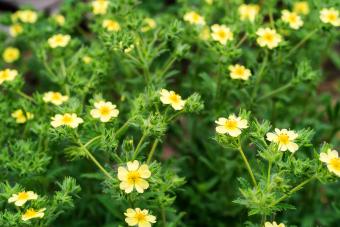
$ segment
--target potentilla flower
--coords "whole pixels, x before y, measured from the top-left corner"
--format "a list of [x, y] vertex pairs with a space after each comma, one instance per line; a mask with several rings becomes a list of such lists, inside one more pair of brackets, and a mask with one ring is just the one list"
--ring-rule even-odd
[[83, 119], [78, 117], [77, 116], [75, 113], [66, 113], [62, 115], [61, 114], [57, 114], [53, 117], [50, 119], [52, 119], [51, 123], [52, 127], [56, 128], [62, 126], [67, 126], [73, 128], [77, 128], [79, 124], [83, 123]]
[[21, 124], [25, 123], [28, 120], [30, 120], [34, 118], [34, 114], [30, 113], [31, 112], [27, 112], [23, 113], [25, 112], [21, 109], [19, 109], [15, 111], [11, 114], [12, 117], [16, 119], [16, 123]]
[[275, 221], [271, 223], [269, 222], [265, 222], [265, 223], [264, 227], [285, 227], [285, 225], [283, 223], [277, 224]]
[[211, 26], [212, 33], [211, 35], [213, 39], [214, 40], [219, 42], [223, 45], [226, 45], [227, 41], [229, 41], [233, 40], [233, 34], [230, 29], [230, 28], [224, 25], [221, 25], [215, 24]]
[[9, 32], [12, 37], [16, 37], [17, 36], [23, 32], [23, 27], [19, 24], [14, 24], [9, 27]]
[[213, 0], [205, 0], [206, 3], [210, 5], [213, 3]]
[[32, 200], [36, 200], [38, 197], [38, 195], [32, 191], [23, 191], [16, 194], [12, 194], [12, 196], [8, 199], [8, 203], [13, 203], [17, 206], [21, 206], [25, 204], [27, 201]]
[[299, 14], [307, 15], [309, 12], [309, 6], [307, 1], [298, 1], [300, 2], [295, 2], [293, 6], [293, 11]]
[[128, 208], [124, 214], [126, 216], [125, 221], [128, 225], [129, 226], [148, 227], [152, 227], [150, 226], [154, 223], [156, 223], [156, 217], [150, 214], [149, 215], [149, 211], [145, 209], [141, 210], [140, 208], [134, 208], [136, 209]]
[[230, 76], [233, 80], [234, 79], [248, 80], [251, 75], [251, 71], [243, 66], [244, 65], [235, 64], [237, 65], [231, 65], [229, 66]]
[[328, 149], [327, 152], [324, 152], [320, 153], [319, 161], [326, 163], [327, 165], [328, 170], [333, 173], [339, 177], [340, 177], [340, 159], [337, 151], [335, 150]]
[[109, 19], [105, 19], [104, 21], [103, 19], [102, 27], [104, 28], [108, 31], [113, 31], [115, 32], [120, 30], [121, 29], [120, 25], [117, 21]]
[[203, 17], [196, 12], [194, 11], [193, 11], [186, 13], [184, 16], [184, 20], [190, 23], [190, 24], [201, 25], [205, 25], [205, 21], [204, 17]]
[[26, 211], [22, 216], [22, 220], [25, 221], [35, 218], [40, 218], [44, 217], [44, 212], [46, 209], [47, 208], [43, 208], [36, 211], [35, 209], [31, 208], [27, 210]]
[[51, 91], [49, 92], [44, 93], [43, 100], [43, 101], [47, 103], [51, 103], [58, 106], [65, 102], [70, 98], [67, 96], [62, 95], [60, 92], [55, 92]]
[[210, 39], [211, 35], [209, 27], [204, 27], [200, 32], [199, 36], [200, 38], [201, 39], [205, 41]]
[[54, 14], [53, 18], [57, 25], [58, 24], [59, 26], [63, 26], [65, 23], [65, 17], [63, 15], [59, 14], [55, 15]]
[[296, 30], [300, 28], [303, 24], [303, 22], [301, 18], [297, 13], [288, 11], [289, 10], [283, 10], [282, 13], [281, 19], [286, 23], [288, 23], [291, 28]]
[[258, 35], [257, 42], [261, 47], [267, 47], [270, 49], [277, 47], [282, 40], [281, 35], [279, 35], [276, 31], [276, 30], [268, 28], [259, 28], [256, 33]]
[[99, 118], [101, 122], [107, 122], [111, 120], [111, 118], [114, 118], [118, 116], [119, 112], [119, 111], [116, 107], [116, 105], [114, 105], [110, 102], [100, 101], [95, 103], [94, 102], [95, 109], [92, 109], [90, 113], [93, 118]]
[[143, 21], [144, 26], [141, 29], [142, 32], [146, 32], [155, 28], [156, 28], [157, 25], [155, 20], [151, 18], [145, 18]]
[[169, 91], [165, 89], [162, 89], [160, 92], [161, 97], [160, 98], [161, 102], [164, 104], [168, 104], [172, 106], [174, 110], [180, 110], [184, 108], [185, 104], [185, 100], [182, 100], [181, 96], [177, 94], [173, 91]]
[[92, 10], [93, 14], [97, 15], [102, 14], [100, 15], [106, 14], [108, 6], [109, 6], [109, 1], [105, 0], [97, 0], [92, 2]]
[[241, 133], [242, 129], [248, 128], [248, 123], [246, 119], [242, 119], [241, 117], [237, 117], [233, 114], [232, 114], [227, 118], [223, 118], [225, 117], [217, 118], [219, 119], [214, 122], [217, 124], [216, 131], [217, 133], [222, 134], [227, 134], [233, 137], [238, 137]]
[[251, 22], [254, 22], [256, 17], [258, 14], [260, 9], [259, 5], [255, 4], [241, 4], [238, 9], [240, 17], [240, 18], [242, 21], [247, 20]]
[[20, 10], [11, 15], [12, 21], [17, 22], [15, 21], [19, 20], [24, 23], [28, 23], [32, 24], [36, 22], [38, 18], [38, 14], [34, 11], [30, 10]]
[[325, 8], [320, 11], [320, 20], [324, 23], [328, 23], [333, 25], [334, 26], [340, 26], [340, 24], [339, 11], [333, 8]]
[[69, 35], [58, 34], [53, 36], [48, 39], [48, 43], [51, 48], [64, 47], [66, 47], [70, 41], [71, 40], [71, 36]]
[[11, 81], [15, 79], [15, 78], [18, 74], [17, 70], [7, 69], [5, 69], [0, 71], [0, 86], [3, 82], [7, 81]]
[[278, 144], [280, 152], [281, 151], [287, 151], [287, 150], [293, 153], [298, 150], [299, 147], [298, 146], [294, 141], [298, 136], [299, 135], [292, 130], [282, 129], [282, 130], [275, 128], [275, 133], [268, 133], [266, 134], [267, 140], [275, 143]]
[[134, 187], [138, 193], [143, 193], [145, 189], [147, 189], [149, 186], [148, 182], [144, 179], [148, 179], [151, 175], [151, 173], [149, 170], [148, 165], [144, 164], [140, 165], [140, 163], [136, 160], [128, 162], [127, 163], [127, 168], [123, 167], [119, 167], [118, 170], [118, 178], [121, 182], [120, 185], [120, 189], [125, 191], [125, 193], [130, 193], [133, 191]]
[[19, 59], [20, 55], [20, 52], [18, 48], [12, 47], [7, 47], [4, 51], [2, 55], [3, 59], [6, 63], [11, 63]]

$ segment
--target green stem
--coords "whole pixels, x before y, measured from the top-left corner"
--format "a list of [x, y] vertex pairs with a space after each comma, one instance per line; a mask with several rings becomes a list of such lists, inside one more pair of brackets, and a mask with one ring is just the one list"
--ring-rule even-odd
[[272, 161], [269, 161], [268, 169], [267, 176], [267, 189], [269, 187], [271, 178], [271, 173]]
[[159, 142], [159, 140], [157, 139], [155, 139], [151, 149], [148, 156], [146, 164], [147, 163], [148, 165], [151, 161], [154, 154], [156, 148]]
[[29, 96], [21, 91], [19, 90], [17, 90], [16, 93], [20, 96], [26, 99], [35, 104], [36, 104], [36, 101], [30, 96]]
[[252, 180], [254, 186], [257, 187], [257, 183], [252, 170], [242, 148], [241, 143], [240, 136], [238, 139], [239, 147], [238, 145], [238, 150], [240, 153], [245, 164], [249, 174]]
[[168, 121], [170, 122], [171, 121], [181, 114], [182, 113], [185, 111], [181, 110], [175, 113], [175, 114], [170, 117], [169, 117]]
[[321, 28], [317, 28], [313, 30], [309, 33], [298, 43], [290, 50], [286, 56], [286, 58], [293, 54], [297, 49], [301, 47], [304, 43], [314, 35], [314, 33], [315, 33]]
[[292, 84], [290, 81], [289, 83], [272, 91], [262, 96], [257, 100], [260, 101], [261, 101], [276, 95], [277, 94], [291, 87], [292, 85]]
[[84, 146], [85, 147], [89, 146], [91, 144], [96, 140], [102, 137], [100, 136], [102, 135], [98, 136], [97, 136], [88, 141]]
[[268, 60], [268, 51], [265, 51], [265, 54], [264, 59], [261, 66], [260, 70], [257, 74], [254, 88], [252, 94], [252, 98], [254, 99], [256, 97], [258, 88], [259, 88], [260, 83], [262, 79], [264, 70], [267, 64]]
[[243, 45], [242, 44], [247, 38], [247, 34], [244, 34], [242, 38], [240, 40], [235, 47], [236, 49], [241, 46], [239, 45]]
[[164, 207], [162, 205], [161, 209], [161, 213], [162, 219], [163, 227], [166, 227], [167, 226], [166, 221], [166, 216]]
[[131, 119], [129, 119], [115, 132], [115, 136], [117, 137], [129, 127], [129, 124]]
[[144, 132], [143, 134], [139, 142], [140, 143], [138, 143], [133, 155], [133, 159], [131, 160], [135, 160], [140, 150], [140, 148], [142, 145], [146, 137], [146, 135]]

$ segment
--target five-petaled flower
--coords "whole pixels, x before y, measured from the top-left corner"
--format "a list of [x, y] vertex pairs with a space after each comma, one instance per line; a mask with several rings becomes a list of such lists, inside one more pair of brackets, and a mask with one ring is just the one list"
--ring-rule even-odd
[[53, 104], [58, 106], [62, 104], [68, 100], [69, 98], [69, 97], [65, 95], [65, 96], [60, 93], [61, 92], [55, 92], [52, 91], [44, 93], [43, 100], [44, 102], [49, 103], [49, 102]]
[[184, 16], [184, 20], [190, 23], [190, 24], [201, 25], [205, 25], [205, 21], [204, 17], [203, 17], [196, 12], [194, 11], [193, 11], [186, 13]]
[[8, 203], [13, 203], [17, 206], [23, 206], [27, 201], [32, 200], [36, 200], [38, 197], [38, 195], [32, 191], [23, 191], [16, 194], [12, 194], [12, 196], [8, 199]]
[[149, 211], [145, 209], [141, 210], [140, 208], [134, 208], [136, 209], [128, 208], [124, 214], [126, 216], [125, 221], [128, 225], [129, 226], [148, 227], [152, 227], [150, 226], [154, 223], [156, 223], [156, 217], [150, 214], [149, 215]]
[[19, 109], [15, 111], [11, 114], [12, 117], [16, 119], [16, 123], [21, 124], [25, 123], [28, 120], [33, 119], [34, 115], [33, 114], [29, 112], [25, 112], [21, 109]]
[[90, 113], [93, 118], [99, 118], [101, 122], [107, 122], [111, 120], [111, 118], [114, 118], [118, 116], [119, 112], [119, 111], [116, 107], [116, 105], [114, 105], [110, 102], [100, 101], [95, 103], [94, 102], [95, 109], [92, 109]]
[[176, 110], [180, 110], [184, 108], [185, 104], [185, 100], [182, 100], [181, 96], [177, 94], [173, 91], [169, 91], [165, 89], [162, 89], [160, 92], [161, 97], [160, 98], [161, 102], [164, 104], [169, 104]]
[[259, 28], [256, 33], [258, 35], [257, 42], [261, 47], [267, 47], [270, 49], [277, 47], [282, 40], [282, 39], [281, 35], [276, 32], [276, 30], [268, 28]]
[[4, 61], [7, 63], [11, 63], [19, 59], [20, 55], [20, 52], [18, 48], [12, 47], [7, 47], [4, 51], [2, 56]]
[[123, 167], [119, 167], [118, 170], [118, 178], [121, 182], [120, 185], [120, 189], [125, 191], [125, 193], [130, 193], [133, 191], [134, 187], [138, 193], [143, 193], [145, 189], [149, 188], [149, 183], [144, 179], [148, 179], [151, 175], [148, 165], [144, 164], [140, 165], [140, 163], [136, 160], [128, 162], [127, 163], [127, 168]]
[[52, 127], [56, 128], [62, 126], [67, 126], [73, 128], [77, 128], [79, 124], [83, 123], [83, 119], [78, 117], [77, 116], [75, 113], [66, 113], [62, 115], [61, 114], [57, 114], [53, 117], [50, 119], [52, 119], [51, 123]]
[[11, 17], [12, 21], [17, 22], [19, 20], [24, 23], [28, 23], [32, 24], [36, 22], [38, 18], [38, 14], [34, 11], [30, 10], [18, 10], [20, 11], [16, 11]]
[[234, 79], [248, 80], [251, 75], [251, 71], [243, 66], [243, 65], [236, 64], [234, 65], [230, 65], [228, 68], [230, 72], [230, 76], [233, 80]]
[[43, 208], [36, 211], [35, 209], [31, 208], [29, 208], [22, 216], [22, 220], [25, 221], [35, 218], [40, 218], [44, 217], [44, 212], [46, 209], [47, 208]]
[[60, 14], [57, 14], [53, 16], [53, 18], [56, 24], [60, 26], [63, 26], [65, 23], [65, 18], [64, 16]]
[[299, 14], [307, 15], [309, 12], [309, 6], [307, 1], [298, 1], [300, 2], [295, 2], [293, 6], [293, 11]]
[[340, 26], [340, 24], [339, 11], [333, 8], [325, 8], [320, 11], [320, 20], [324, 23], [328, 23], [334, 26]]
[[17, 36], [23, 32], [23, 27], [19, 24], [18, 23], [11, 25], [9, 28], [9, 32], [12, 37], [16, 37]]
[[232, 114], [227, 118], [221, 117], [216, 120], [215, 123], [217, 124], [216, 131], [217, 133], [222, 134], [227, 134], [233, 137], [238, 137], [241, 133], [242, 129], [248, 128], [248, 121], [245, 119], [240, 118], [242, 117], [237, 117], [233, 114]]
[[53, 36], [48, 39], [48, 43], [51, 48], [64, 47], [66, 47], [70, 41], [71, 40], [71, 36], [69, 35], [57, 34]]
[[283, 10], [282, 13], [281, 19], [286, 23], [288, 23], [291, 28], [296, 30], [300, 28], [303, 24], [303, 22], [301, 18], [297, 13], [288, 11], [289, 10]]
[[0, 71], [0, 86], [3, 82], [7, 81], [11, 81], [14, 80], [17, 75], [18, 75], [18, 71], [13, 69], [14, 70], [10, 69], [5, 69]]
[[266, 134], [267, 140], [272, 142], [276, 144], [278, 144], [280, 152], [281, 151], [287, 151], [287, 150], [293, 153], [298, 150], [299, 147], [298, 146], [294, 141], [298, 136], [299, 135], [292, 130], [283, 129], [281, 130], [277, 128], [275, 128], [275, 133], [273, 133], [271, 132]]
[[337, 151], [335, 150], [328, 149], [327, 152], [324, 152], [320, 153], [319, 161], [326, 163], [327, 165], [328, 170], [333, 173], [339, 177], [340, 177], [340, 159]]
[[220, 42], [222, 45], [226, 45], [227, 42], [233, 40], [233, 34], [230, 29], [230, 28], [224, 25], [221, 25], [215, 24], [211, 26], [212, 33], [211, 35], [213, 40]]
[[265, 223], [264, 227], [284, 227], [286, 226], [282, 223], [278, 224], [274, 221], [275, 222], [270, 223], [272, 222], [265, 222]]
[[254, 22], [258, 14], [260, 9], [259, 5], [255, 4], [243, 4], [239, 6], [238, 10], [240, 17], [240, 18], [242, 21], [247, 20], [251, 22]]
[[92, 10], [93, 14], [97, 15], [101, 15], [106, 14], [108, 6], [109, 6], [109, 1], [105, 0], [96, 0], [91, 3], [92, 5]]
[[117, 21], [109, 19], [105, 19], [104, 21], [103, 19], [102, 26], [102, 27], [106, 29], [108, 31], [115, 32], [120, 30], [121, 29], [120, 25]]

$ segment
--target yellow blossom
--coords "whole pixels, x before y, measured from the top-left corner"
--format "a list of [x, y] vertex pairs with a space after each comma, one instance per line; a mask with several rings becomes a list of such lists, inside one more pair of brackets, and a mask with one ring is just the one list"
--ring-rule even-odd
[[67, 96], [63, 96], [61, 93], [57, 92], [49, 91], [51, 92], [48, 92], [44, 93], [43, 100], [44, 102], [49, 103], [49, 102], [53, 104], [58, 106], [67, 101], [70, 98]]
[[264, 227], [285, 227], [285, 225], [283, 223], [277, 224], [275, 221], [271, 223], [269, 222], [265, 222], [265, 223]]
[[248, 80], [251, 75], [251, 71], [243, 66], [238, 64], [234, 65], [231, 65], [229, 66], [230, 76], [233, 80], [234, 79]]
[[120, 30], [121, 29], [120, 25], [117, 21], [109, 19], [105, 19], [104, 21], [103, 19], [102, 26], [102, 27], [106, 29], [108, 31], [113, 31], [115, 32]]
[[17, 70], [7, 69], [5, 69], [0, 71], [0, 85], [5, 81], [11, 81], [15, 79], [15, 78], [18, 74]]
[[340, 24], [339, 11], [333, 8], [325, 8], [320, 11], [320, 20], [324, 23], [328, 23], [334, 26], [340, 26]]
[[109, 6], [109, 1], [105, 0], [96, 0], [92, 2], [92, 10], [93, 14], [97, 15], [102, 14], [100, 15], [106, 14], [108, 6]]
[[62, 115], [61, 114], [57, 114], [53, 117], [50, 119], [52, 119], [51, 123], [52, 127], [56, 128], [62, 126], [67, 126], [73, 128], [77, 128], [79, 124], [83, 123], [83, 119], [78, 117], [77, 116], [75, 113], [66, 113]]
[[205, 0], [206, 3], [210, 5], [213, 3], [213, 0]]
[[142, 32], [146, 32], [155, 28], [156, 28], [157, 25], [155, 20], [151, 18], [145, 18], [143, 21], [144, 26], [141, 29]]
[[248, 128], [248, 121], [245, 119], [240, 118], [242, 117], [237, 117], [233, 114], [232, 114], [227, 118], [223, 118], [225, 117], [217, 118], [219, 119], [214, 122], [217, 124], [216, 131], [217, 133], [222, 134], [227, 134], [233, 137], [238, 137], [241, 133], [242, 129]]
[[87, 56], [83, 56], [82, 59], [82, 61], [86, 64], [87, 64], [91, 63], [93, 59], [89, 56], [85, 55]]
[[22, 216], [22, 220], [25, 221], [35, 218], [40, 218], [44, 217], [44, 212], [46, 209], [47, 208], [43, 208], [36, 211], [35, 209], [31, 208], [27, 210], [26, 211]]
[[63, 15], [59, 14], [55, 15], [54, 14], [53, 18], [56, 23], [60, 26], [63, 26], [65, 23], [65, 17]]
[[286, 23], [288, 23], [291, 28], [296, 30], [300, 28], [303, 24], [303, 22], [301, 18], [297, 13], [288, 11], [289, 10], [283, 10], [282, 13], [281, 19]]
[[282, 39], [281, 35], [276, 32], [276, 30], [268, 28], [259, 28], [256, 33], [258, 35], [257, 42], [261, 47], [267, 47], [270, 49], [277, 47], [282, 40]]
[[185, 104], [185, 100], [182, 100], [181, 96], [177, 94], [173, 91], [169, 91], [165, 89], [162, 89], [160, 92], [161, 97], [160, 98], [161, 102], [164, 104], [168, 104], [172, 106], [175, 110], [180, 110], [184, 108]]
[[24, 111], [20, 109], [19, 109], [15, 111], [11, 114], [12, 117], [16, 119], [16, 123], [21, 124], [25, 123], [28, 120], [33, 119], [34, 115], [32, 113], [28, 112], [23, 113], [25, 112]]
[[23, 191], [16, 194], [12, 194], [12, 196], [8, 199], [8, 203], [13, 203], [17, 206], [21, 206], [25, 204], [27, 201], [32, 200], [36, 200], [38, 197], [38, 195], [32, 191]]
[[297, 151], [299, 147], [298, 146], [294, 141], [298, 136], [299, 135], [292, 130], [282, 129], [282, 130], [275, 128], [275, 133], [271, 133], [271, 132], [266, 134], [267, 140], [272, 142], [276, 144], [278, 144], [280, 152], [281, 151], [287, 151], [287, 150], [293, 153]]
[[20, 53], [19, 49], [12, 47], [7, 47], [4, 51], [2, 55], [3, 59], [6, 63], [11, 63], [19, 59], [20, 55]]
[[298, 1], [300, 2], [295, 2], [293, 6], [293, 11], [299, 14], [307, 15], [309, 12], [309, 6], [307, 1]]
[[211, 36], [209, 27], [204, 27], [200, 32], [199, 36], [200, 38], [201, 39], [205, 41], [209, 40]]
[[201, 25], [205, 25], [205, 21], [204, 17], [203, 17], [196, 12], [195, 11], [191, 11], [187, 13], [184, 16], [184, 20], [190, 23], [190, 24]]
[[111, 120], [111, 118], [114, 118], [118, 116], [119, 112], [119, 111], [116, 107], [116, 105], [114, 105], [110, 102], [100, 101], [95, 103], [94, 102], [95, 109], [92, 109], [90, 113], [93, 118], [99, 118], [101, 122], [107, 122]]
[[143, 193], [145, 189], [149, 188], [149, 183], [144, 179], [148, 179], [151, 175], [151, 173], [149, 170], [148, 165], [144, 164], [140, 165], [140, 163], [136, 160], [128, 162], [127, 163], [127, 168], [123, 167], [119, 167], [118, 170], [118, 178], [121, 182], [120, 185], [120, 189], [125, 191], [125, 193], [130, 193], [133, 191], [134, 187], [138, 193]]
[[240, 17], [240, 18], [243, 22], [245, 20], [249, 20], [250, 22], [254, 22], [256, 17], [258, 14], [260, 9], [259, 5], [255, 4], [241, 4], [238, 9]]
[[30, 10], [20, 10], [12, 14], [12, 19], [15, 23], [18, 19], [19, 20], [24, 23], [28, 23], [32, 24], [36, 22], [38, 18], [38, 14], [34, 11]]
[[57, 34], [53, 36], [48, 39], [48, 43], [51, 48], [64, 47], [66, 47], [70, 41], [71, 40], [71, 36], [69, 35]]
[[16, 37], [17, 36], [21, 33], [23, 32], [23, 27], [19, 24], [14, 24], [9, 27], [9, 32], [12, 37]]
[[128, 208], [124, 214], [126, 216], [125, 221], [128, 225], [129, 226], [148, 227], [152, 227], [150, 226], [154, 223], [156, 223], [156, 217], [152, 215], [150, 215], [148, 210], [144, 209], [142, 210], [139, 208], [134, 208], [136, 209]]
[[319, 161], [326, 163], [327, 165], [328, 170], [333, 173], [339, 177], [340, 177], [340, 159], [337, 151], [335, 150], [328, 149], [327, 152], [324, 152], [320, 153]]
[[230, 28], [224, 25], [221, 25], [215, 24], [211, 26], [212, 33], [211, 35], [213, 40], [220, 42], [222, 45], [226, 45], [227, 41], [229, 41], [233, 40], [233, 34], [230, 29]]

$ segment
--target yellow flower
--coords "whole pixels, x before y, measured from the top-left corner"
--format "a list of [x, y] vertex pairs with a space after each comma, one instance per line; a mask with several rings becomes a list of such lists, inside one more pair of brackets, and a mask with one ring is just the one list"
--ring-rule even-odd
[[213, 0], [205, 0], [206, 3], [210, 5], [213, 3]]
[[21, 25], [19, 24], [14, 24], [9, 27], [9, 32], [12, 37], [16, 37], [18, 35], [23, 32], [23, 29]]
[[106, 14], [109, 3], [109, 1], [105, 0], [96, 0], [92, 2], [92, 10], [93, 14], [97, 15], [100, 14]]
[[84, 56], [82, 57], [82, 61], [86, 64], [90, 64], [91, 63], [93, 59], [89, 56], [85, 55], [87, 56]]
[[24, 192], [20, 192], [17, 194], [12, 194], [12, 196], [8, 199], [8, 203], [13, 203], [17, 206], [20, 206], [24, 205], [27, 201], [32, 200], [36, 200], [38, 197], [38, 195], [32, 191], [22, 191]]
[[275, 128], [275, 133], [268, 133], [266, 134], [267, 140], [275, 143], [278, 144], [280, 152], [281, 151], [287, 151], [287, 150], [293, 153], [298, 150], [299, 147], [298, 146], [294, 141], [298, 136], [299, 135], [292, 130], [282, 129], [282, 130]]
[[186, 13], [184, 16], [184, 20], [190, 23], [190, 24], [201, 25], [205, 25], [205, 21], [204, 17], [203, 17], [194, 11], [193, 11]]
[[281, 19], [286, 23], [288, 23], [291, 28], [297, 30], [295, 29], [299, 29], [303, 24], [303, 22], [301, 18], [298, 14], [294, 12], [290, 12], [287, 10], [283, 10], [282, 13]]
[[248, 80], [251, 75], [251, 71], [243, 66], [238, 64], [234, 65], [231, 65], [229, 66], [230, 76], [233, 80], [234, 79]]
[[175, 110], [180, 110], [184, 108], [185, 104], [185, 100], [182, 100], [181, 96], [177, 94], [173, 91], [169, 91], [165, 89], [162, 89], [160, 92], [161, 97], [160, 98], [161, 102], [164, 104], [168, 104], [172, 106]]
[[260, 9], [259, 5], [255, 4], [241, 4], [238, 9], [240, 17], [240, 18], [243, 22], [245, 20], [249, 20], [250, 22], [254, 22], [256, 17], [258, 14]]
[[227, 41], [229, 41], [233, 40], [233, 34], [230, 29], [230, 28], [224, 25], [221, 25], [215, 24], [211, 26], [212, 33], [211, 35], [213, 39], [214, 40], [219, 42], [223, 45], [226, 45]]
[[32, 24], [36, 22], [38, 18], [38, 14], [35, 12], [31, 10], [21, 10], [16, 12], [11, 16], [13, 21], [16, 22], [18, 20], [22, 21], [24, 23], [30, 23]]
[[63, 47], [67, 46], [70, 40], [71, 40], [71, 36], [69, 35], [58, 34], [53, 36], [48, 39], [48, 43], [51, 48]]
[[95, 109], [92, 109], [90, 113], [93, 118], [99, 118], [101, 122], [107, 122], [111, 120], [111, 118], [115, 117], [114, 118], [118, 116], [119, 112], [120, 111], [116, 109], [116, 105], [114, 105], [110, 102], [107, 102], [102, 101], [94, 103]]
[[77, 128], [79, 124], [83, 123], [83, 119], [78, 117], [77, 116], [75, 113], [65, 113], [64, 115], [58, 114], [51, 118], [52, 119], [51, 123], [52, 127], [56, 128], [62, 126], [67, 126], [73, 128]]
[[59, 14], [55, 15], [54, 14], [53, 18], [56, 23], [60, 26], [63, 26], [65, 23], [65, 17], [63, 15]]
[[104, 19], [106, 20], [103, 20], [102, 27], [106, 29], [108, 31], [113, 31], [115, 32], [120, 30], [121, 29], [120, 25], [117, 21], [108, 19]]
[[145, 18], [143, 21], [144, 26], [141, 29], [142, 32], [146, 32], [155, 28], [156, 28], [157, 25], [155, 20], [151, 18]]
[[15, 111], [11, 114], [12, 117], [16, 119], [16, 123], [21, 124], [25, 123], [28, 120], [33, 119], [34, 116], [35, 115], [29, 112], [25, 112], [24, 114], [23, 110], [19, 109]]
[[340, 24], [339, 11], [333, 8], [325, 8], [320, 11], [320, 20], [324, 23], [328, 23], [333, 25], [334, 26], [340, 26]]
[[12, 47], [7, 47], [4, 51], [2, 56], [5, 62], [7, 63], [11, 63], [19, 59], [20, 55], [20, 53], [19, 49]]
[[22, 216], [22, 220], [25, 221], [35, 218], [40, 218], [44, 217], [44, 212], [46, 209], [47, 208], [43, 208], [39, 210], [37, 210], [37, 211], [32, 208], [31, 208], [27, 210], [26, 211]]
[[120, 185], [120, 189], [125, 191], [125, 193], [130, 193], [133, 191], [134, 187], [138, 193], [143, 193], [145, 189], [147, 189], [149, 186], [148, 182], [144, 179], [148, 179], [151, 175], [151, 173], [149, 170], [148, 165], [144, 164], [140, 165], [138, 161], [136, 160], [135, 160], [131, 162], [127, 162], [127, 168], [123, 167], [119, 167], [118, 170], [118, 178], [121, 182]]
[[43, 100], [43, 101], [47, 103], [49, 102], [53, 104], [58, 106], [67, 101], [70, 98], [67, 96], [63, 96], [61, 93], [57, 92], [49, 91], [51, 92], [48, 92], [44, 93]]
[[273, 223], [267, 222], [266, 221], [264, 227], [284, 227], [286, 226], [282, 223], [278, 224], [274, 221]]
[[233, 114], [232, 114], [227, 118], [222, 117], [215, 121], [216, 125], [217, 123], [216, 131], [217, 133], [222, 134], [227, 134], [233, 137], [238, 137], [241, 133], [242, 129], [248, 128], [248, 123], [246, 119], [243, 119], [239, 117], [237, 117]]
[[309, 12], [309, 6], [307, 1], [298, 1], [300, 2], [295, 2], [293, 6], [293, 11], [299, 14], [307, 15]]
[[152, 215], [150, 215], [148, 210], [144, 209], [142, 210], [139, 208], [134, 208], [136, 209], [128, 208], [124, 214], [126, 216], [125, 221], [128, 225], [129, 226], [147, 227], [151, 227], [152, 223], [156, 223], [156, 217]]
[[200, 38], [201, 39], [205, 41], [209, 40], [211, 35], [210, 32], [210, 31], [209, 27], [204, 27], [200, 32], [199, 36]]
[[261, 47], [267, 47], [270, 49], [277, 47], [282, 40], [282, 39], [281, 35], [276, 32], [276, 30], [268, 28], [259, 28], [256, 33], [258, 35], [257, 42]]
[[18, 74], [17, 70], [7, 69], [5, 69], [0, 71], [0, 85], [5, 81], [11, 81], [15, 79], [15, 78]]
[[337, 151], [335, 150], [328, 149], [327, 152], [324, 152], [320, 153], [319, 161], [326, 163], [327, 165], [328, 170], [336, 175], [340, 177], [340, 159]]

